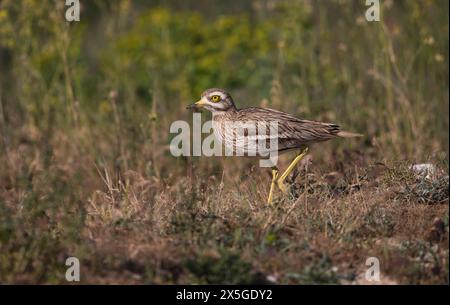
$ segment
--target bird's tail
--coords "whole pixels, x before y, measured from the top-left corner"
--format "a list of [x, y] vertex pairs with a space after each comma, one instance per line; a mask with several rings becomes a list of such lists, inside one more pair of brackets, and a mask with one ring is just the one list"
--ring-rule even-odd
[[345, 131], [339, 131], [337, 134], [337, 136], [345, 138], [362, 137], [363, 135], [358, 133], [354, 133]]

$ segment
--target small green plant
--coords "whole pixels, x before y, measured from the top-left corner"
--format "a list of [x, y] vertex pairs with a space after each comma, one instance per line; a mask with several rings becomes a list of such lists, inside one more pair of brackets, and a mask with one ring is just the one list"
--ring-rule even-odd
[[202, 252], [198, 252], [194, 258], [186, 260], [185, 265], [188, 270], [195, 276], [194, 282], [201, 284], [257, 284], [262, 282], [259, 274], [253, 270], [252, 265], [248, 262], [244, 260], [236, 253], [225, 248], [220, 248], [209, 253]]

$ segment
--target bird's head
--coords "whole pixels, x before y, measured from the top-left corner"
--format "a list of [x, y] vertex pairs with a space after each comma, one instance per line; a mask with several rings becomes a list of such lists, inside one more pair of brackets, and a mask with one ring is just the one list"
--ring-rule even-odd
[[191, 109], [198, 110], [202, 108], [206, 109], [214, 113], [214, 112], [234, 110], [236, 109], [232, 98], [230, 94], [225, 91], [226, 90], [215, 88], [211, 88], [204, 91], [201, 95], [201, 99], [195, 103], [186, 108]]

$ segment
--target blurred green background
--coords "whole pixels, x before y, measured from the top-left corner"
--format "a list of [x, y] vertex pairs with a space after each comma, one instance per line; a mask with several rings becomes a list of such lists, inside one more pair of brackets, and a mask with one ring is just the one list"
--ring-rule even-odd
[[[86, 128], [86, 133], [102, 133], [107, 139], [120, 126], [121, 137], [133, 148], [135, 142], [152, 141], [152, 136], [146, 132], [152, 119], [166, 129], [159, 129], [156, 141], [167, 142], [167, 122], [187, 117], [184, 106], [197, 98], [205, 88], [222, 86], [231, 92], [239, 106], [266, 105], [312, 119], [333, 121], [366, 135], [366, 143], [388, 158], [424, 158], [441, 151], [448, 152], [448, 1], [382, 1], [381, 22], [367, 22], [364, 17], [365, 1], [168, 1], [81, 1], [81, 22], [64, 22], [64, 1], [17, 1], [3, 0], [0, 5], [0, 72], [2, 151], [15, 141], [14, 132], [24, 126], [31, 126], [43, 133], [74, 129]], [[117, 99], [115, 106], [110, 100], [111, 93]]]

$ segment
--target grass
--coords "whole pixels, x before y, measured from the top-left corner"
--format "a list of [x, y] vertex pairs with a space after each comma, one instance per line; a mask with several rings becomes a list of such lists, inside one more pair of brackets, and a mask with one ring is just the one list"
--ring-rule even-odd
[[[448, 246], [449, 232], [448, 196], [448, 1], [383, 1], [382, 23], [367, 23], [362, 19], [365, 6], [359, 2], [266, 1], [225, 5], [220, 1], [205, 6], [186, 1], [155, 4], [125, 1], [84, 1], [80, 23], [68, 24], [62, 20], [64, 8], [59, 1], [0, 1], [0, 283], [65, 283], [66, 257], [77, 256], [81, 263], [81, 283], [128, 283], [149, 284], [188, 283], [365, 284], [366, 258], [374, 256], [380, 259], [381, 284], [449, 284]], [[263, 105], [294, 113], [302, 117], [339, 123], [347, 130], [364, 133], [361, 140], [341, 140], [315, 145], [291, 182], [291, 195], [284, 197], [277, 194], [273, 207], [265, 203], [271, 175], [250, 159], [172, 157], [169, 152], [169, 125], [176, 119], [192, 120], [185, 108], [205, 88], [214, 86], [227, 87], [239, 106]], [[431, 163], [438, 169], [428, 178], [415, 174], [409, 167], [418, 163]], [[287, 166], [288, 157], [281, 159], [281, 168]]]
[[[237, 182], [238, 189], [232, 182], [221, 184], [217, 176], [199, 176], [196, 182], [182, 177], [170, 182], [148, 178], [138, 172], [129, 172], [115, 182], [111, 181], [107, 169], [102, 174], [104, 185], [90, 195], [86, 202], [78, 202], [76, 195], [70, 200], [52, 193], [45, 187], [62, 188], [53, 192], [77, 192], [57, 180], [65, 178], [61, 175], [53, 180], [42, 173], [32, 178], [39, 187], [21, 195], [13, 190], [6, 192], [10, 197], [2, 206], [7, 211], [2, 211], [2, 281], [7, 282], [32, 283], [37, 282], [63, 282], [64, 261], [67, 256], [78, 256], [83, 263], [82, 283], [291, 283], [364, 283], [365, 259], [371, 255], [380, 258], [383, 283], [448, 283], [448, 176], [429, 182], [429, 198], [440, 198], [443, 192], [433, 186], [446, 178], [446, 200], [422, 202], [412, 191], [407, 198], [405, 191], [423, 187], [423, 180], [406, 180], [404, 176], [410, 176], [406, 166], [392, 165], [381, 170], [376, 166], [356, 166], [349, 161], [346, 180], [338, 189], [327, 181], [328, 175], [320, 173], [320, 168], [309, 171], [298, 176], [295, 185], [304, 189], [292, 198], [279, 197], [273, 207], [264, 204], [270, 177], [257, 170]], [[82, 208], [84, 213], [77, 213]]]

